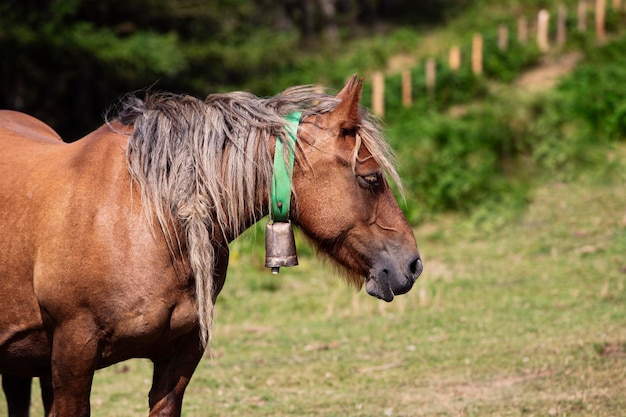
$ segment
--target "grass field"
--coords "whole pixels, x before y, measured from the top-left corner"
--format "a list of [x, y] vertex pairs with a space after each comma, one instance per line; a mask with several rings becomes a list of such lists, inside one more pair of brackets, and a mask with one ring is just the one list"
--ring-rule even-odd
[[[227, 284], [218, 302], [211, 357], [202, 361], [186, 393], [184, 416], [623, 416], [626, 411], [626, 177], [617, 177], [566, 183], [551, 182], [537, 189], [527, 210], [514, 220], [499, 221], [495, 213], [487, 223], [457, 216], [444, 216], [416, 230], [426, 269], [411, 292], [388, 305], [347, 287], [329, 267], [322, 266], [301, 244], [301, 266], [283, 271], [276, 278], [262, 267], [263, 252], [252, 236], [234, 244]], [[147, 416], [147, 395], [150, 385], [150, 362], [135, 359], [97, 372], [92, 394], [92, 416]], [[42, 415], [40, 402], [35, 398], [32, 415]], [[0, 415], [6, 415], [5, 405], [0, 403]]]

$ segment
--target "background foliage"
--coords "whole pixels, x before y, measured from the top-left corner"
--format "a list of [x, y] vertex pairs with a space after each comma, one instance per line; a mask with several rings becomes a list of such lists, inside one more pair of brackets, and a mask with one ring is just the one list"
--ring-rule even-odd
[[[20, 109], [43, 118], [66, 138], [77, 138], [101, 123], [104, 110], [122, 94], [152, 86], [156, 89], [188, 93], [201, 96], [215, 91], [237, 89], [249, 89], [260, 95], [274, 94], [289, 85], [316, 82], [321, 74], [330, 73], [342, 80], [348, 75], [346, 68], [368, 54], [358, 50], [347, 63], [336, 69], [320, 71], [339, 50], [328, 46], [360, 33], [365, 35], [385, 28], [388, 22], [410, 22], [439, 21], [458, 4], [449, 0], [429, 0], [416, 5], [408, 1], [338, 1], [287, 0], [275, 1], [229, 0], [202, 2], [191, 0], [139, 0], [135, 1], [55, 0], [3, 0], [0, 4], [0, 107]], [[388, 53], [380, 40], [375, 48], [382, 55], [373, 59], [382, 63]], [[369, 61], [360, 63], [362, 71], [369, 65]], [[324, 12], [322, 5], [334, 6]]]
[[[401, 173], [407, 185], [407, 212], [414, 224], [440, 211], [456, 210], [467, 211], [503, 201], [522, 207], [534, 178], [545, 176], [573, 177], [580, 163], [597, 163], [597, 145], [624, 138], [626, 107], [623, 103], [626, 41], [615, 34], [610, 44], [598, 49], [592, 31], [577, 33], [573, 16], [576, 2], [569, 0], [568, 45], [556, 54], [575, 49], [583, 52], [583, 64], [555, 91], [527, 97], [511, 86], [520, 73], [541, 63], [542, 58], [532, 40], [526, 45], [520, 45], [513, 34], [506, 53], [496, 47], [497, 24], [506, 23], [512, 35], [519, 15], [533, 19], [540, 8], [556, 11], [557, 1], [433, 0], [421, 2], [373, 0], [369, 1], [285, 0], [276, 2], [243, 0], [200, 2], [189, 0], [150, 0], [97, 2], [93, 0], [0, 1], [0, 107], [25, 111], [51, 124], [67, 140], [77, 139], [102, 123], [105, 112], [125, 93], [150, 88], [203, 96], [211, 92], [244, 89], [261, 96], [274, 94], [293, 84], [319, 83], [338, 90], [348, 76], [356, 72], [367, 77], [374, 70], [385, 69], [395, 56], [409, 56], [418, 62], [411, 67], [415, 101], [409, 109], [401, 106], [399, 73], [388, 70], [385, 123], [401, 164]], [[484, 76], [474, 76], [469, 67], [471, 35], [482, 32], [485, 40]], [[436, 92], [427, 93], [423, 61], [427, 57], [436, 57], [438, 70]], [[453, 44], [460, 44], [464, 63], [457, 74], [448, 70], [445, 51]], [[625, 15], [609, 8], [607, 28], [617, 35]], [[363, 101], [368, 106], [372, 92], [366, 82]], [[331, 12], [321, 6], [332, 4]]]

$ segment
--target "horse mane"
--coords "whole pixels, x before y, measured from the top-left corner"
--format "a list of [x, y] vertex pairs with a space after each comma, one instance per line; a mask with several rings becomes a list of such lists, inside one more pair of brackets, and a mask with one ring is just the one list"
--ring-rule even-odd
[[[143, 100], [132, 94], [123, 100], [117, 118], [123, 124], [133, 127], [127, 150], [127, 164], [133, 182], [139, 185], [143, 207], [149, 218], [156, 217], [172, 254], [181, 253], [182, 244], [186, 247], [189, 264], [195, 279], [198, 316], [202, 343], [206, 345], [209, 341], [213, 307], [212, 291], [216, 245], [225, 245], [249, 226], [250, 220], [256, 221], [266, 213], [273, 168], [273, 157], [269, 146], [271, 137], [280, 138], [288, 148], [285, 116], [294, 111], [303, 111], [303, 117], [332, 111], [340, 100], [335, 96], [317, 92], [313, 86], [299, 86], [290, 88], [273, 97], [265, 99], [243, 92], [210, 95], [203, 101], [190, 96], [164, 93], [147, 93]], [[367, 147], [393, 181], [400, 186], [391, 151], [383, 137], [377, 119], [369, 112], [362, 108], [363, 121], [359, 131], [353, 157], [355, 165], [361, 143]]]

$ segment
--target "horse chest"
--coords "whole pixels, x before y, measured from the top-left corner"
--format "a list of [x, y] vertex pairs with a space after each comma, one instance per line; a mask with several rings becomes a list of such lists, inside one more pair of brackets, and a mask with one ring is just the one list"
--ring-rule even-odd
[[21, 375], [37, 375], [46, 371], [49, 366], [50, 350], [48, 340], [40, 323], [34, 322], [23, 322], [3, 327], [0, 331], [0, 370]]
[[99, 335], [101, 347], [101, 356], [99, 367], [103, 367], [133, 357], [145, 357], [154, 358], [173, 349], [178, 338], [193, 331], [197, 332], [197, 315], [195, 307], [195, 303], [191, 297], [179, 297], [174, 303], [169, 299], [162, 298], [158, 299], [147, 298], [140, 304], [134, 307], [107, 317], [102, 316], [95, 319], [101, 323]]

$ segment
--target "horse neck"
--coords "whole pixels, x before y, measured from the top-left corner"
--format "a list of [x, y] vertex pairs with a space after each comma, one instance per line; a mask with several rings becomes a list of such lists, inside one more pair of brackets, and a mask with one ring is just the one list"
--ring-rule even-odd
[[[255, 213], [251, 213], [241, 222], [242, 226], [241, 230], [227, 230], [220, 233], [216, 232], [215, 237], [216, 242], [224, 242], [229, 243], [236, 239], [244, 232], [254, 225], [262, 219], [269, 214], [269, 205], [267, 201], [263, 202], [259, 202], [260, 205], [256, 205], [263, 208]], [[266, 194], [265, 200], [267, 200], [268, 191]]]

